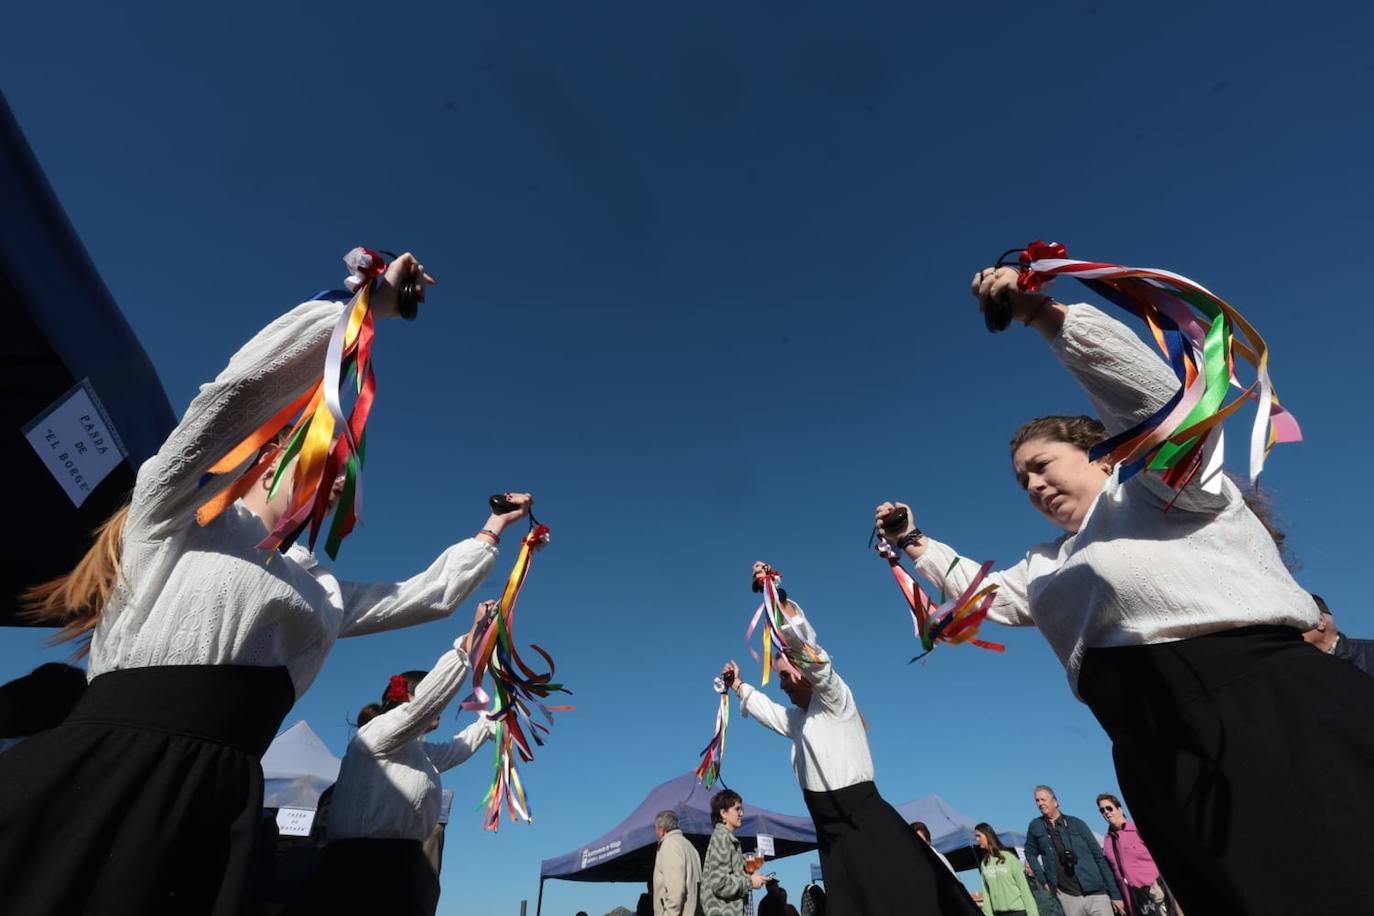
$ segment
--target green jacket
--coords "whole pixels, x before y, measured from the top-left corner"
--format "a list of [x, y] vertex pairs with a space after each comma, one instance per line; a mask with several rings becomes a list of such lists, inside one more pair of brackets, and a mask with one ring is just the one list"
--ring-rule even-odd
[[752, 888], [752, 883], [745, 869], [739, 840], [722, 824], [716, 824], [708, 844], [701, 876], [699, 901], [704, 916], [743, 916], [747, 899]]
[[1039, 916], [1039, 910], [1026, 878], [1022, 863], [1012, 851], [1003, 850], [1003, 861], [999, 862], [992, 856], [986, 856], [979, 867], [983, 885], [983, 899], [982, 908], [986, 916], [994, 916], [995, 911], [1007, 911], [1024, 910], [1028, 916]]

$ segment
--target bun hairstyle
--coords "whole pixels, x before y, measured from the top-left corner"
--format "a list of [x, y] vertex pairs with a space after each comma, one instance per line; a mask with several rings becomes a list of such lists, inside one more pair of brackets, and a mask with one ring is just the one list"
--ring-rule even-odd
[[378, 716], [390, 711], [408, 700], [428, 672], [420, 670], [411, 670], [391, 677], [382, 693], [380, 703], [369, 703], [360, 709], [354, 725], [359, 728]]

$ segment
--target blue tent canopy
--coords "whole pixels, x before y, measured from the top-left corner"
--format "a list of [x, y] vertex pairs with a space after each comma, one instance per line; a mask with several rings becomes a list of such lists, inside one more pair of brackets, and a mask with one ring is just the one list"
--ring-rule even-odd
[[[545, 860], [541, 864], [540, 881], [552, 878], [575, 881], [602, 882], [646, 882], [651, 875], [656, 848], [654, 817], [662, 810], [673, 810], [677, 815], [683, 833], [703, 852], [713, 828], [709, 804], [711, 796], [724, 785], [707, 791], [690, 772], [657, 786], [620, 824], [603, 835], [566, 854]], [[752, 838], [761, 833], [773, 836], [776, 857], [780, 858], [816, 849], [814, 826], [809, 817], [786, 815], [747, 805], [743, 826], [734, 834], [741, 839]]]
[[[976, 821], [949, 805], [937, 795], [933, 794], [896, 806], [897, 810], [908, 823], [919, 821], [925, 823], [930, 831], [932, 845], [947, 857], [956, 870], [965, 870], [977, 867], [977, 856], [972, 836]], [[1025, 834], [1020, 832], [999, 830], [997, 836], [1005, 847], [1012, 848], [1024, 847]]]
[[0, 220], [0, 310], [5, 318], [5, 339], [0, 344], [0, 471], [11, 484], [7, 509], [15, 532], [0, 560], [0, 625], [21, 625], [16, 597], [24, 588], [69, 570], [88, 548], [91, 531], [123, 503], [131, 489], [137, 467], [159, 447], [176, 421], [153, 366], [100, 278], [4, 101], [0, 96], [0, 200], [4, 201], [4, 218]]
[[[538, 911], [542, 904], [543, 882], [549, 879], [594, 882], [625, 882], [646, 883], [651, 877], [657, 845], [653, 818], [661, 811], [672, 809], [677, 815], [684, 834], [703, 855], [713, 827], [709, 805], [712, 794], [727, 786], [720, 784], [707, 791], [690, 772], [657, 786], [621, 823], [608, 832], [565, 854], [544, 860], [541, 865]], [[755, 838], [760, 833], [774, 837], [775, 859], [810, 851], [816, 848], [814, 825], [809, 817], [786, 815], [747, 805], [743, 826], [734, 834], [741, 839]]]

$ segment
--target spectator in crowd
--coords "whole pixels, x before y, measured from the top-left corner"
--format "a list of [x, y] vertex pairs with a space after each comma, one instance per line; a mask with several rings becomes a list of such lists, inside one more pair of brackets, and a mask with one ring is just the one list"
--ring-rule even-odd
[[1306, 641], [1330, 655], [1347, 660], [1366, 673], [1374, 676], [1374, 640], [1356, 640], [1348, 638], [1344, 633], [1340, 632], [1326, 603], [1322, 597], [1314, 594], [1312, 598], [1320, 613], [1319, 619], [1316, 626], [1304, 632], [1303, 637]]
[[726, 789], [713, 795], [711, 802], [711, 814], [714, 827], [709, 841], [703, 869], [699, 895], [703, 916], [743, 916], [751, 891], [761, 887], [767, 882], [764, 875], [758, 872], [751, 874], [746, 871], [740, 844], [734, 833], [742, 824], [744, 813], [741, 797], [734, 791]]
[[785, 890], [778, 881], [773, 881], [765, 885], [765, 896], [759, 903], [756, 911], [758, 916], [787, 916], [788, 909], [792, 909], [787, 902], [787, 895]]
[[676, 812], [664, 809], [655, 816], [655, 831], [658, 844], [653, 873], [652, 886], [653, 916], [696, 916], [698, 909], [698, 888], [701, 876], [701, 859], [696, 850], [682, 833]]
[[1015, 854], [1003, 847], [992, 827], [985, 822], [975, 826], [974, 837], [981, 853], [979, 869], [983, 886], [981, 906], [985, 916], [1039, 916], [1039, 911], [1020, 863]]
[[819, 884], [811, 883], [804, 888], [801, 898], [801, 916], [826, 916], [828, 905], [827, 898], [824, 890]]
[[911, 828], [920, 839], [929, 847], [952, 874], [955, 874], [955, 870], [946, 856], [933, 846], [931, 835], [928, 827], [923, 821], [915, 821], [910, 824]]
[[1108, 823], [1109, 832], [1103, 844], [1104, 854], [1122, 892], [1127, 916], [1179, 916], [1179, 910], [1168, 891], [1160, 872], [1134, 825], [1127, 820], [1120, 800], [1112, 794], [1104, 793], [1097, 797], [1098, 809]]
[[1034, 798], [1041, 815], [1031, 821], [1027, 829], [1026, 854], [1037, 880], [1054, 892], [1067, 916], [1110, 916], [1126, 912], [1114, 877], [1094, 836], [1082, 820], [1061, 813], [1055, 792], [1047, 785], [1036, 786]]

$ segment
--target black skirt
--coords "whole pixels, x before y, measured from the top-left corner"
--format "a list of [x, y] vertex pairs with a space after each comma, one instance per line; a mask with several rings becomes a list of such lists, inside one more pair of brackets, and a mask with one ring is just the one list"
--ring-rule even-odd
[[879, 795], [872, 781], [827, 792], [802, 791], [815, 825], [829, 916], [906, 916], [910, 914], [956, 914], [982, 916], [968, 892], [902, 818], [900, 814]]
[[0, 910], [25, 916], [207, 914], [240, 916], [254, 907], [261, 848], [263, 780], [260, 759], [295, 699], [287, 669], [240, 666], [163, 666], [116, 671], [96, 678], [64, 724], [32, 737], [0, 757]]
[[313, 890], [291, 914], [298, 916], [434, 916], [440, 893], [440, 881], [419, 840], [358, 838], [333, 842], [326, 847], [323, 866], [317, 876]]
[[1374, 678], [1305, 644], [1295, 628], [1258, 625], [1160, 645], [1088, 650], [1084, 657], [1077, 689], [1110, 737], [1120, 787], [1143, 840], [1185, 912], [1193, 914], [1374, 913], [1374, 885], [1368, 880], [1368, 850], [1358, 838], [1374, 816]]

